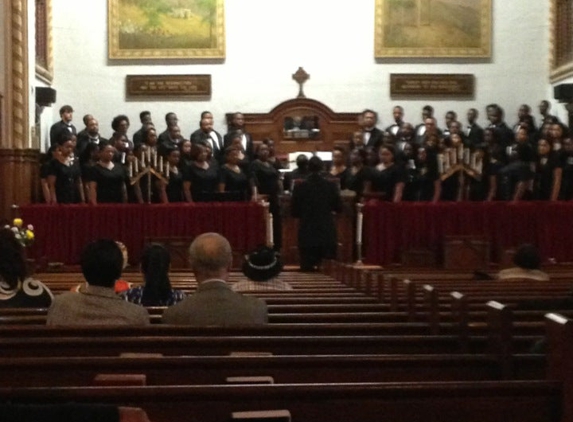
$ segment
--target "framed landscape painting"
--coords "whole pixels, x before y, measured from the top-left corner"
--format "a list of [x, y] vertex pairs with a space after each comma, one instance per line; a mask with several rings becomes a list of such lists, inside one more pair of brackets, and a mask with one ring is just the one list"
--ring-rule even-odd
[[443, 58], [447, 57], [470, 58], [489, 58], [491, 54], [491, 7], [491, 0], [376, 0], [375, 21], [375, 58]]
[[225, 58], [224, 0], [108, 0], [108, 50], [110, 59], [200, 59]]

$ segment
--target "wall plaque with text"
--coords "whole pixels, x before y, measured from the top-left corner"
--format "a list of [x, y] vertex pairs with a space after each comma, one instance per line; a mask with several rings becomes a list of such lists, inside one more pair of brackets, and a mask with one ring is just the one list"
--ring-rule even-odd
[[392, 97], [398, 96], [417, 97], [474, 97], [475, 80], [474, 75], [470, 74], [390, 74], [390, 92]]
[[211, 75], [126, 75], [126, 93], [127, 97], [203, 97], [211, 95]]

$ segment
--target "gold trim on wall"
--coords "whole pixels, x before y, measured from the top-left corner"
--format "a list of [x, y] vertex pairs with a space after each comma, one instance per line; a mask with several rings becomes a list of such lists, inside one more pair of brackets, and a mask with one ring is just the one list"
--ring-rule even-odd
[[9, 27], [10, 53], [6, 55], [9, 59], [6, 85], [8, 89], [5, 106], [7, 111], [10, 115], [6, 124], [8, 128], [8, 139], [3, 141], [4, 147], [19, 149], [27, 148], [29, 135], [29, 113], [28, 109], [29, 101], [28, 62], [28, 28], [27, 24], [28, 12], [26, 0], [11, 0], [11, 23]]
[[[459, 22], [458, 32], [460, 36], [456, 37], [452, 30], [456, 28], [451, 21], [452, 17], [457, 15], [451, 12], [456, 8], [461, 7], [453, 3], [449, 5], [450, 10], [431, 10], [431, 0], [376, 0], [375, 7], [375, 58], [491, 58], [492, 18], [492, 0], [479, 0], [477, 25], [479, 25], [479, 38], [472, 38], [472, 34], [467, 31], [464, 22]], [[459, 45], [445, 46], [431, 40], [433, 35], [438, 40], [446, 38], [450, 39], [461, 40]], [[430, 20], [434, 13], [443, 20], [444, 27], [432, 26]], [[475, 13], [460, 13], [459, 16], [466, 16], [473, 17]], [[441, 7], [448, 6], [446, 1], [440, 3]], [[463, 40], [468, 40], [469, 44], [463, 45]]]
[[49, 84], [53, 83], [53, 44], [52, 21], [52, 0], [45, 0], [45, 4], [46, 24], [46, 28], [45, 41], [46, 39], [47, 66], [45, 67], [40, 64], [36, 62], [35, 65], [35, 69], [36, 77], [45, 82]]
[[[119, 9], [124, 6], [121, 0], [108, 0], [108, 54], [110, 59], [219, 59], [225, 57], [225, 27], [224, 0], [211, 0], [212, 11], [211, 22], [197, 15], [192, 7], [196, 2], [188, 0], [189, 8], [179, 7], [168, 12], [158, 11], [152, 16], [144, 16], [144, 11], [138, 10], [138, 6], [133, 4], [125, 6], [134, 18], [130, 18], [125, 8], [121, 14]], [[210, 26], [210, 45], [187, 48], [181, 48], [176, 45], [177, 41], [192, 39], [194, 28], [206, 22]], [[190, 32], [185, 34], [177, 33], [178, 38], [170, 35], [170, 27], [161, 22], [167, 19], [185, 20], [190, 23], [186, 26]], [[149, 43], [161, 37], [169, 46], [140, 48], [121, 46], [120, 35], [126, 43], [129, 42], [133, 44], [142, 43]], [[146, 23], [141, 23], [144, 19], [148, 19]], [[185, 4], [185, 0], [179, 3]], [[204, 3], [209, 5], [209, 1]]]

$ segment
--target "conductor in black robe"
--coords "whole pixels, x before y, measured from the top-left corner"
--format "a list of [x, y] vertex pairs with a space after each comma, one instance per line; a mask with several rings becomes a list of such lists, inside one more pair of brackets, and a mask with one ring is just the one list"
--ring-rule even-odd
[[292, 216], [300, 219], [298, 233], [298, 244], [300, 259], [300, 271], [315, 271], [323, 258], [332, 259], [336, 257], [337, 238], [335, 221], [333, 213], [342, 211], [342, 202], [339, 191], [336, 185], [322, 176], [323, 163], [321, 159], [315, 156], [309, 160], [308, 168], [310, 173], [307, 179], [296, 185], [293, 192], [291, 205], [292, 209]]

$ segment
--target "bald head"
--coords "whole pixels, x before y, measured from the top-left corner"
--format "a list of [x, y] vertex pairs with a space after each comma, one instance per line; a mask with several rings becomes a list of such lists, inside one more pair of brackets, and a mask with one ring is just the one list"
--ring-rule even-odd
[[231, 264], [232, 260], [232, 252], [230, 244], [226, 238], [217, 233], [205, 233], [195, 238], [189, 249], [189, 258], [191, 266], [199, 282], [209, 278], [219, 278], [226, 279], [227, 271]]

